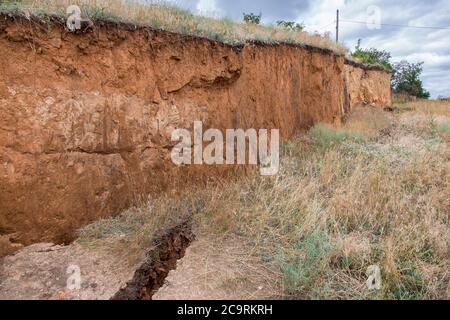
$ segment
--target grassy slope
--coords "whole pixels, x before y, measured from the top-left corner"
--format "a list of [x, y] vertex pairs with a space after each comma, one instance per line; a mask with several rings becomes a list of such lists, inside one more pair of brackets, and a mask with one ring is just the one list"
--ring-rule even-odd
[[[162, 197], [155, 202], [159, 216], [190, 208], [194, 211], [199, 239], [217, 239], [205, 242], [220, 252], [232, 252], [228, 244], [236, 241], [248, 248], [249, 269], [254, 271], [249, 280], [254, 283], [282, 282], [269, 296], [276, 297], [348, 299], [376, 298], [399, 299], [448, 298], [450, 239], [449, 231], [450, 205], [450, 104], [430, 101], [399, 106], [393, 114], [368, 109], [355, 112], [342, 129], [319, 124], [308, 133], [284, 144], [281, 173], [272, 179], [250, 174], [239, 182], [223, 182], [222, 186], [190, 191], [179, 198]], [[154, 222], [145, 223], [146, 210], [140, 210], [144, 222], [131, 227], [125, 218], [119, 225], [114, 219], [113, 228], [127, 234], [126, 247], [136, 245], [136, 236], [150, 226], [154, 229]], [[383, 284], [381, 291], [369, 291], [366, 286], [366, 270], [371, 265], [377, 265], [381, 268]], [[84, 241], [109, 235], [91, 231], [99, 229], [92, 226], [83, 233]], [[264, 279], [265, 270], [271, 270], [270, 279]], [[110, 221], [100, 222], [109, 231]], [[147, 212], [149, 218], [155, 213], [153, 208]]]
[[7, 1], [0, 5], [0, 12], [7, 13], [29, 13], [39, 16], [50, 14], [65, 16], [67, 7], [74, 4], [79, 5], [82, 11], [83, 18], [112, 20], [150, 26], [169, 31], [204, 37], [230, 44], [242, 44], [248, 41], [259, 41], [267, 44], [288, 43], [300, 45], [308, 45], [320, 48], [330, 49], [339, 54], [345, 54], [345, 49], [328, 38], [317, 34], [311, 34], [299, 31], [292, 31], [272, 26], [255, 25], [235, 22], [229, 19], [216, 19], [194, 15], [190, 12], [165, 3], [161, 1], [154, 1], [149, 5], [144, 5], [131, 0], [22, 0], [18, 1]]

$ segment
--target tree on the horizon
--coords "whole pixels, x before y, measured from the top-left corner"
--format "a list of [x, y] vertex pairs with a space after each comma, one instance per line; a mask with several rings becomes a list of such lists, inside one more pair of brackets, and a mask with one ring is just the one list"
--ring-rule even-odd
[[354, 52], [351, 53], [352, 57], [359, 59], [366, 64], [383, 66], [387, 70], [392, 72], [391, 88], [396, 93], [404, 93], [422, 99], [430, 99], [430, 93], [424, 88], [423, 83], [420, 77], [422, 75], [424, 62], [415, 63], [411, 63], [405, 60], [398, 63], [391, 63], [391, 53], [383, 50], [379, 50], [375, 48], [363, 49], [361, 46], [361, 39], [359, 39]]
[[392, 81], [391, 84], [394, 92], [399, 93], [405, 93], [418, 98], [423, 99], [430, 99], [430, 93], [424, 88], [423, 83], [420, 77], [423, 71], [423, 66], [424, 62], [415, 63], [411, 63], [405, 60], [401, 60], [403, 61], [394, 64]]

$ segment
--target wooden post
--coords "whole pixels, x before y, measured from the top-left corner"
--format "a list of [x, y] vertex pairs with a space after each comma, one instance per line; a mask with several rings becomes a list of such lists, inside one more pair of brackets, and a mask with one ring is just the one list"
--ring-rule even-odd
[[339, 10], [337, 10], [336, 23], [336, 43], [340, 42], [339, 41]]

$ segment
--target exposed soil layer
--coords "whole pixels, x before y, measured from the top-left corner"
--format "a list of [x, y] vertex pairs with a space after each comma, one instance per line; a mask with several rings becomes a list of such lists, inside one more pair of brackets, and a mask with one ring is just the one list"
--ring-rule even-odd
[[78, 228], [100, 218], [118, 214], [131, 205], [140, 195], [175, 190], [210, 178], [227, 174], [229, 167], [177, 167], [170, 161], [171, 135], [174, 128], [191, 128], [195, 120], [202, 120], [205, 128], [280, 129], [281, 139], [287, 139], [299, 130], [306, 129], [319, 122], [338, 123], [350, 109], [362, 104], [372, 104], [381, 108], [390, 103], [390, 75], [382, 70], [352, 65], [330, 51], [289, 45], [268, 46], [255, 43], [235, 47], [204, 39], [118, 24], [98, 24], [82, 33], [69, 33], [59, 24], [48, 24], [17, 17], [0, 16], [0, 237], [0, 249], [8, 253], [23, 245], [39, 242], [68, 243], [74, 239]]

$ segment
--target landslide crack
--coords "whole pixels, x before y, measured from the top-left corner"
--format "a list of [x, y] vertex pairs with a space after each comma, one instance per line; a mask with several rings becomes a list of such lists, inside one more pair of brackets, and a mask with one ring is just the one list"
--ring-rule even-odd
[[113, 300], [151, 300], [154, 294], [163, 286], [164, 282], [170, 271], [176, 269], [176, 265], [178, 260], [184, 257], [186, 250], [195, 238], [192, 229], [192, 220], [190, 219], [169, 230], [163, 235], [154, 240], [154, 249], [149, 252], [145, 260], [142, 264], [136, 271], [132, 279], [110, 299]]

